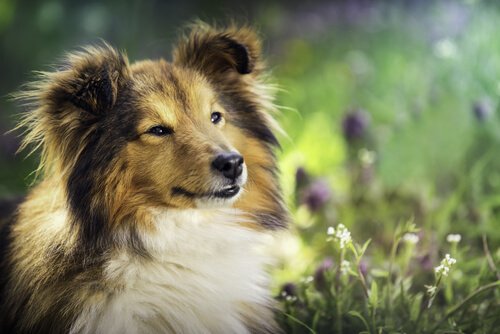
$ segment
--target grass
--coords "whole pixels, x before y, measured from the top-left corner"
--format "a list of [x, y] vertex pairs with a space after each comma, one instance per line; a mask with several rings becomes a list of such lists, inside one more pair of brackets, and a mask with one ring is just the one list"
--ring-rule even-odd
[[[276, 71], [280, 85], [286, 88], [278, 102], [299, 112], [284, 111], [281, 121], [291, 140], [285, 139], [280, 158], [283, 172], [283, 182], [293, 217], [293, 235], [280, 243], [283, 260], [280, 268], [275, 272], [276, 294], [283, 307], [281, 323], [288, 333], [493, 333], [500, 328], [500, 277], [498, 266], [500, 259], [499, 213], [500, 209], [500, 159], [498, 154], [499, 128], [498, 103], [500, 92], [500, 42], [493, 37], [500, 28], [500, 16], [496, 5], [485, 3], [471, 4], [449, 3], [411, 11], [380, 5], [360, 23], [345, 22], [323, 32], [312, 39], [291, 39], [286, 43]], [[343, 249], [327, 232], [329, 227], [338, 228], [339, 224], [345, 225], [352, 233], [353, 242]], [[456, 260], [448, 275], [435, 271], [447, 253]], [[449, 242], [449, 234], [459, 234], [462, 240]]]

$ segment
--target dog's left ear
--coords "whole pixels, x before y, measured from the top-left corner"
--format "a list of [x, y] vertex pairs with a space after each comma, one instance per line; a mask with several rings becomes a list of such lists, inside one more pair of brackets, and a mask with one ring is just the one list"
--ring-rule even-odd
[[231, 73], [235, 73], [241, 75], [258, 74], [262, 69], [262, 65], [260, 60], [261, 54], [261, 44], [260, 40], [255, 32], [249, 28], [245, 27], [238, 28], [234, 27], [230, 27], [222, 30], [218, 30], [202, 24], [198, 24], [191, 30], [190, 34], [179, 42], [173, 53], [174, 64], [191, 68], [196, 70], [212, 78]]

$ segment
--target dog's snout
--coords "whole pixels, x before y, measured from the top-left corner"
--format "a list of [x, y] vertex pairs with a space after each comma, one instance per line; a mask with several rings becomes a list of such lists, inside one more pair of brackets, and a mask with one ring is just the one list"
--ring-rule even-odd
[[222, 153], [216, 156], [212, 163], [212, 167], [216, 170], [220, 172], [227, 178], [234, 180], [242, 174], [243, 168], [243, 164], [244, 160], [242, 156], [238, 154], [233, 152], [227, 153]]

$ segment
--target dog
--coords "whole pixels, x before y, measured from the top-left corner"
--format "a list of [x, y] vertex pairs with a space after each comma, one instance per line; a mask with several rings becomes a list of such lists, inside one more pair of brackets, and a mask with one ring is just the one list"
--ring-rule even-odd
[[18, 127], [26, 130], [22, 147], [41, 151], [37, 182], [13, 216], [2, 228], [0, 319], [2, 333], [270, 333], [279, 331], [273, 316], [274, 306], [268, 287], [267, 265], [272, 262], [262, 249], [275, 231], [286, 228], [288, 217], [279, 185], [276, 155], [278, 126], [272, 115], [276, 108], [273, 103], [273, 85], [269, 84], [258, 35], [249, 27], [231, 25], [221, 29], [198, 22], [178, 40], [170, 63], [163, 59], [129, 63], [127, 56], [104, 42], [69, 54], [54, 72], [44, 72], [18, 96], [27, 108]]

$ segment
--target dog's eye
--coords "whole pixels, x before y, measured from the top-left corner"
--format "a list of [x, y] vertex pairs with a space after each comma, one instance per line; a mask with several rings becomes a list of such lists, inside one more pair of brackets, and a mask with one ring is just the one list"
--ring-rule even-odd
[[219, 112], [212, 112], [211, 117], [211, 122], [214, 124], [218, 124], [222, 119], [222, 114]]
[[153, 126], [146, 132], [149, 134], [151, 134], [157, 136], [164, 136], [169, 135], [173, 133], [173, 129], [168, 127], [162, 126]]

